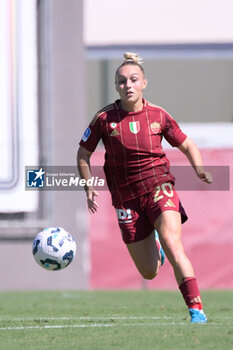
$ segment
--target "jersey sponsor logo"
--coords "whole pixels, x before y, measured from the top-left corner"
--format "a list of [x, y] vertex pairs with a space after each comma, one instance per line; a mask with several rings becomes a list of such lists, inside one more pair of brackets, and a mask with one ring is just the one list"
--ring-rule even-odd
[[135, 121], [133, 122], [129, 122], [129, 126], [130, 130], [133, 134], [137, 134], [140, 130], [140, 125], [139, 121]]
[[116, 209], [117, 216], [118, 218], [118, 222], [121, 223], [131, 223], [132, 221], [132, 216], [131, 209]]
[[85, 131], [82, 137], [82, 141], [85, 142], [87, 141], [91, 133], [91, 129], [88, 127]]
[[117, 129], [114, 129], [110, 134], [110, 136], [119, 136], [119, 133]]
[[160, 131], [161, 127], [160, 123], [156, 122], [154, 122], [150, 124], [150, 127], [152, 131], [154, 134], [158, 134]]

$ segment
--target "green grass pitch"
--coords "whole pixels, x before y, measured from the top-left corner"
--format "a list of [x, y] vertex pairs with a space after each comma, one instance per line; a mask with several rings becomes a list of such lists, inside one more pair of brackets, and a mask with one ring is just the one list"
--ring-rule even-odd
[[72, 349], [109, 350], [113, 349], [126, 350], [181, 349], [219, 349], [224, 350], [233, 348], [233, 291], [204, 291], [202, 295], [208, 320], [208, 324], [190, 324], [186, 308], [178, 291], [101, 291], [27, 292], [0, 292], [0, 350], [23, 349], [38, 349], [59, 350]]

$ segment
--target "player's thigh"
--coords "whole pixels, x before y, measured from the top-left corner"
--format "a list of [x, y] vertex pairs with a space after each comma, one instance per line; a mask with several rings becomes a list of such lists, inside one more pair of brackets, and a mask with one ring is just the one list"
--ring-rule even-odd
[[154, 229], [151, 234], [146, 238], [140, 241], [133, 243], [128, 244], [126, 245], [131, 256], [137, 268], [144, 278], [150, 279], [154, 278], [158, 271], [159, 253], [156, 244]]
[[171, 253], [174, 257], [178, 252], [182, 252], [183, 250], [183, 246], [181, 240], [181, 216], [179, 212], [172, 210], [166, 210], [168, 211], [163, 211], [157, 219], [154, 224], [155, 229], [159, 232], [160, 241], [167, 256], [171, 255]]
[[156, 220], [154, 224], [155, 229], [159, 232], [163, 239], [167, 239], [171, 238], [173, 240], [179, 240], [181, 236], [181, 216], [179, 212], [177, 211], [171, 210], [167, 210], [162, 212]]

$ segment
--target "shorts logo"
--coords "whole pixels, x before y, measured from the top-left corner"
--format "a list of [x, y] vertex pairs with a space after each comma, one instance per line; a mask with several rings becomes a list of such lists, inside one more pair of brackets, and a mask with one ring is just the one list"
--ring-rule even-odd
[[44, 172], [42, 168], [39, 170], [26, 170], [26, 186], [27, 188], [31, 188], [36, 187], [36, 188], [43, 187], [44, 185], [44, 178], [45, 170]]
[[172, 200], [170, 199], [168, 199], [164, 206], [165, 207], [176, 207]]
[[139, 121], [135, 121], [133, 122], [129, 122], [129, 126], [130, 130], [133, 134], [137, 134], [140, 130], [140, 125]]
[[117, 216], [118, 218], [118, 222], [121, 223], [128, 223], [132, 222], [132, 216], [131, 209], [116, 209]]
[[152, 131], [154, 134], [158, 134], [160, 132], [161, 126], [159, 123], [155, 122], [154, 122], [150, 124], [150, 127]]
[[86, 142], [88, 139], [91, 133], [91, 129], [88, 127], [85, 131], [82, 138], [83, 142]]

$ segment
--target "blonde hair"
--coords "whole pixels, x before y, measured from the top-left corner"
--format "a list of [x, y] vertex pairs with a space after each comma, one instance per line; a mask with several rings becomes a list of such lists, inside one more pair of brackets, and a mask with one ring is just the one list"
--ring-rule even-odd
[[126, 52], [125, 51], [124, 56], [125, 59], [123, 63], [129, 62], [133, 62], [137, 64], [141, 65], [143, 61], [141, 57], [138, 54], [130, 52]]
[[125, 52], [124, 55], [124, 60], [120, 66], [118, 67], [116, 71], [115, 78], [117, 77], [118, 72], [120, 68], [126, 65], [137, 65], [139, 67], [143, 74], [144, 76], [144, 70], [141, 64], [143, 63], [142, 59], [138, 54], [130, 52]]

